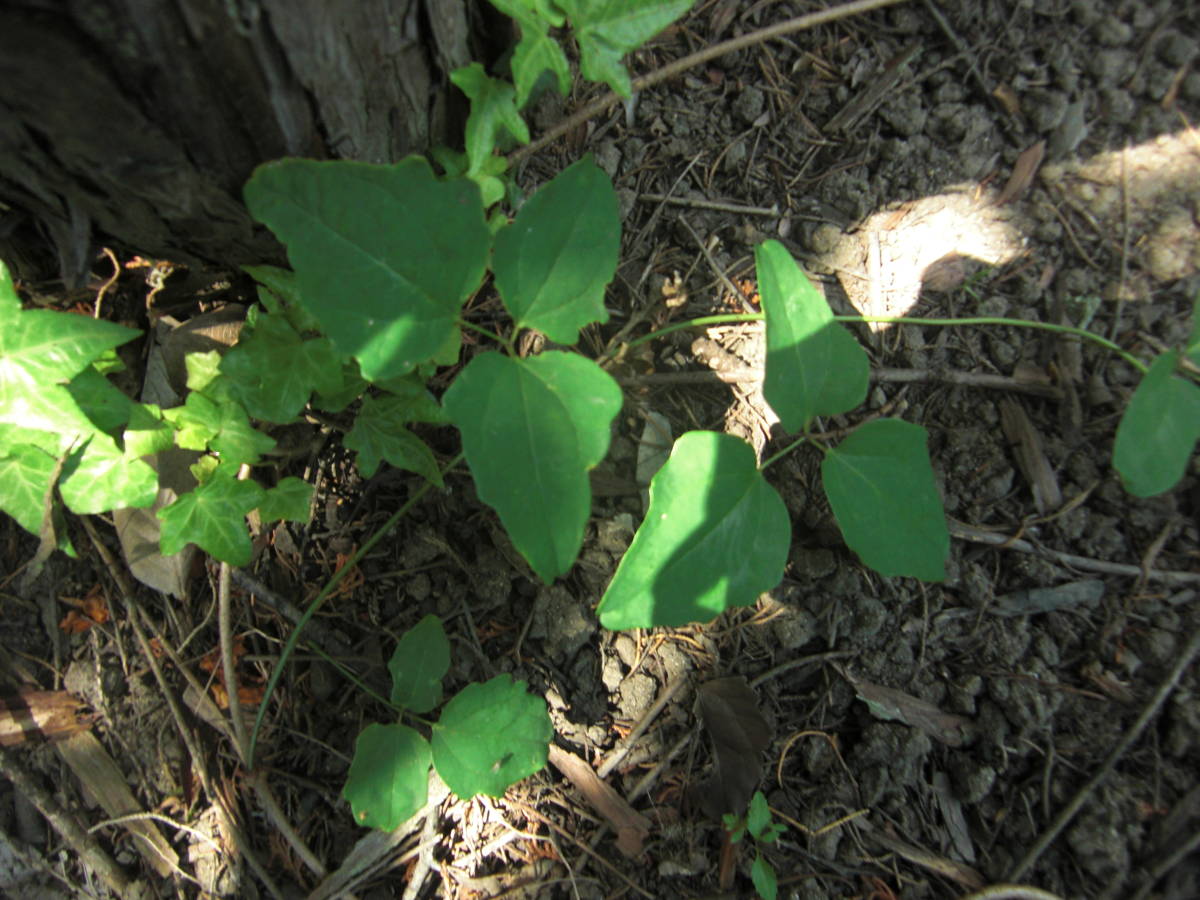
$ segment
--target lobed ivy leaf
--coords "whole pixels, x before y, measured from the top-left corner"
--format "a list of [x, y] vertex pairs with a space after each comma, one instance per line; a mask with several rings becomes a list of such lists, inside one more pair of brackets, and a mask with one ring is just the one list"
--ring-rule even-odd
[[281, 479], [275, 487], [266, 490], [258, 508], [261, 518], [267, 522], [282, 520], [304, 523], [309, 519], [313, 486], [299, 478], [290, 476]]
[[886, 576], [911, 576], [931, 582], [945, 579], [944, 562], [950, 547], [944, 514], [928, 455], [926, 430], [916, 425], [894, 419], [878, 419], [860, 426], [836, 447], [828, 448], [821, 467], [824, 489], [847, 544], [867, 566]]
[[1118, 426], [1113, 451], [1113, 461], [1127, 490], [1135, 496], [1149, 497], [1171, 490], [1183, 476], [1200, 433], [1200, 387], [1175, 372], [1179, 357], [1178, 351], [1169, 351], [1156, 358], [1134, 392]]
[[429, 447], [405, 426], [411, 422], [439, 422], [445, 420], [441, 410], [422, 385], [415, 385], [415, 390], [405, 395], [389, 394], [379, 397], [365, 396], [350, 432], [344, 438], [344, 446], [358, 452], [357, 465], [363, 477], [368, 478], [375, 474], [381, 460], [385, 460], [394, 466], [420, 474], [438, 487], [444, 485], [437, 461]]
[[211, 384], [204, 390], [191, 390], [184, 405], [163, 411], [164, 418], [176, 428], [176, 445], [183, 449], [203, 451], [210, 448], [221, 455], [222, 461], [237, 464], [257, 464], [262, 454], [269, 453], [275, 446], [276, 440], [252, 427], [244, 408], [237, 401], [221, 396], [222, 390]]
[[158, 475], [148, 464], [138, 459], [131, 460], [109, 435], [97, 431], [85, 439], [81, 445], [71, 452], [64, 465], [60, 476], [58, 488], [66, 507], [79, 514], [96, 514], [124, 507], [147, 507], [154, 503], [158, 490]]
[[93, 361], [109, 350], [135, 339], [140, 333], [132, 329], [99, 319], [47, 310], [22, 310], [12, 315], [10, 305], [10, 312], [0, 333], [0, 399], [18, 387], [47, 386], [68, 382], [89, 367]]
[[155, 404], [133, 403], [130, 409], [130, 413], [123, 435], [123, 441], [126, 457], [137, 458], [151, 455], [172, 447], [175, 442], [175, 431], [166, 421], [161, 409]]
[[34, 535], [39, 535], [44, 514], [45, 493], [57, 465], [56, 456], [42, 447], [31, 443], [16, 443], [0, 449], [0, 509], [9, 515], [24, 529]]
[[343, 795], [351, 805], [354, 817], [358, 824], [391, 832], [421, 809], [426, 804], [431, 756], [429, 745], [419, 733], [404, 725], [371, 723], [359, 734]]
[[478, 355], [464, 368], [443, 398], [444, 409], [462, 434], [464, 451], [480, 498], [497, 511], [514, 544], [540, 578], [548, 583], [571, 568], [578, 553], [591, 509], [591, 492], [587, 471], [601, 461], [608, 449], [611, 423], [622, 406], [621, 392], [615, 381], [594, 362], [578, 355], [555, 351], [520, 360], [491, 352]]
[[761, 593], [776, 586], [782, 578], [791, 533], [789, 516], [783, 501], [758, 470], [753, 449], [735, 436], [705, 431], [687, 432], [675, 442], [669, 459], [651, 481], [649, 510], [597, 608], [601, 624], [611, 630], [658, 626], [676, 626], [710, 619], [729, 607], [753, 604]]
[[290, 423], [305, 406], [314, 391], [332, 394], [341, 388], [341, 364], [331, 342], [325, 337], [302, 339], [284, 315], [262, 313], [258, 307], [252, 307], [237, 344], [226, 353], [220, 363], [220, 372], [228, 376], [232, 393], [242, 404], [250, 416], [267, 422]]
[[604, 306], [604, 290], [615, 274], [620, 242], [620, 222], [617, 197], [608, 176], [587, 158], [568, 167], [529, 199], [512, 222], [496, 235], [493, 264], [496, 286], [517, 328], [536, 328], [556, 342], [569, 345], [577, 342], [579, 329], [590, 323], [607, 321], [608, 314]]
[[432, 731], [433, 764], [449, 788], [462, 799], [482, 793], [499, 798], [510, 785], [544, 768], [553, 731], [544, 699], [529, 694], [523, 681], [515, 681], [506, 672], [485, 682], [470, 684], [448, 702]]
[[244, 516], [263, 502], [265, 491], [253, 480], [237, 480], [232, 473], [237, 467], [233, 467], [222, 474], [222, 469], [190, 492], [179, 497], [171, 504], [159, 510], [156, 515], [162, 521], [160, 543], [163, 555], [171, 555], [181, 550], [189, 543], [194, 543], [218, 560], [238, 566], [246, 565], [251, 559], [252, 549]]
[[586, 79], [607, 83], [620, 97], [629, 98], [632, 93], [630, 79], [620, 60], [625, 54], [641, 46], [689, 10], [694, 0], [559, 0], [558, 4], [569, 16], [580, 51], [580, 70]]
[[554, 74], [559, 92], [565, 97], [570, 90], [570, 66], [558, 42], [548, 34], [549, 27], [561, 27], [565, 18], [549, 0], [491, 0], [492, 5], [516, 21], [520, 27], [521, 37], [514, 51], [511, 64], [516, 90], [516, 106], [523, 108], [542, 73], [548, 70]]
[[866, 354], [852, 334], [835, 321], [827, 303], [801, 270], [787, 250], [776, 241], [768, 241], [755, 248], [756, 270], [766, 323], [767, 352], [764, 379], [764, 396], [790, 432], [800, 432], [815, 415], [836, 415], [854, 408], [865, 400], [869, 379], [869, 362]]
[[456, 318], [465, 299], [480, 284], [491, 246], [477, 187], [467, 180], [438, 181], [424, 158], [412, 157], [390, 166], [344, 161], [326, 162], [292, 159], [261, 165], [244, 188], [248, 209], [285, 243], [297, 280], [300, 301], [343, 355], [358, 358], [363, 376], [370, 381], [406, 373], [440, 352], [456, 330]]
[[517, 110], [514, 88], [511, 84], [488, 76], [479, 62], [451, 71], [450, 79], [470, 100], [470, 111], [465, 128], [465, 143], [469, 164], [468, 174], [480, 172], [496, 147], [498, 136], [504, 131], [522, 144], [530, 141], [529, 129]]
[[295, 272], [291, 270], [267, 265], [243, 265], [242, 269], [259, 283], [258, 297], [263, 307], [273, 314], [283, 314], [298, 333], [317, 332], [321, 330], [318, 321], [307, 312], [301, 300], [299, 285]]
[[442, 679], [448, 670], [450, 662], [450, 647], [440, 618], [431, 614], [426, 616], [402, 636], [388, 664], [388, 668], [392, 679], [391, 701], [411, 712], [421, 714], [429, 712], [440, 702], [442, 693]]
[[93, 366], [88, 366], [64, 386], [82, 412], [98, 431], [114, 434], [127, 423], [132, 410], [133, 401], [115, 386]]

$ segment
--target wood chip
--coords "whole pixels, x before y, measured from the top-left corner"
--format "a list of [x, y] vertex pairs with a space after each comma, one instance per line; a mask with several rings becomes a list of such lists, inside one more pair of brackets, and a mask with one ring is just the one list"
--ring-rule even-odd
[[583, 795], [591, 807], [610, 824], [617, 836], [617, 847], [626, 858], [637, 858], [642, 854], [644, 842], [650, 832], [650, 822], [633, 808], [609, 785], [600, 779], [590, 764], [574, 754], [551, 743], [549, 750], [549, 760]]

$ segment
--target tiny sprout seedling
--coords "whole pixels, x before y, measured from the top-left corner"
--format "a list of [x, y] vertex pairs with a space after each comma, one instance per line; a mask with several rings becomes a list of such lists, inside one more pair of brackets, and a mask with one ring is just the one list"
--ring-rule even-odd
[[755, 844], [755, 858], [751, 866], [751, 878], [758, 895], [765, 900], [777, 900], [777, 877], [774, 869], [761, 852], [761, 847], [775, 842], [786, 829], [783, 825], [772, 821], [770, 808], [762, 791], [755, 791], [745, 815], [725, 814], [722, 821], [731, 843], [737, 844], [748, 834]]

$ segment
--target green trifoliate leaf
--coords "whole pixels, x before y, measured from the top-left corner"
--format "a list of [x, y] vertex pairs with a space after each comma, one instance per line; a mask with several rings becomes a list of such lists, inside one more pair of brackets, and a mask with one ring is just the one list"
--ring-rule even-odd
[[187, 543], [194, 543], [217, 559], [238, 566], [247, 564], [251, 558], [252, 548], [244, 516], [262, 503], [265, 491], [254, 481], [236, 479], [231, 472], [218, 472], [193, 490], [156, 513], [162, 523], [160, 546], [164, 556], [179, 552]]
[[341, 362], [330, 341], [323, 337], [303, 339], [283, 315], [263, 314], [254, 307], [237, 344], [226, 353], [220, 364], [221, 373], [228, 376], [231, 391], [252, 417], [268, 422], [281, 423], [289, 422], [304, 408], [313, 392], [333, 393], [341, 388]]
[[687, 432], [676, 441], [669, 459], [651, 481], [649, 510], [602, 599], [597, 611], [602, 625], [611, 630], [658, 626], [674, 626], [709, 620], [729, 607], [753, 604], [761, 593], [776, 586], [782, 578], [791, 534], [789, 517], [784, 502], [758, 471], [753, 448], [733, 436], [705, 431]]
[[751, 878], [759, 897], [763, 900], [777, 900], [777, 877], [773, 868], [759, 852], [751, 866]]
[[283, 479], [274, 487], [265, 491], [264, 496], [259, 506], [259, 514], [264, 521], [286, 520], [296, 522], [307, 522], [309, 518], [313, 486], [299, 478], [289, 476]]
[[1170, 351], [1157, 357], [1133, 394], [1119, 424], [1113, 450], [1113, 460], [1127, 490], [1136, 496], [1145, 497], [1157, 495], [1173, 488], [1183, 476], [1200, 433], [1200, 387], [1175, 372], [1179, 356], [1178, 351]]
[[553, 731], [544, 700], [527, 693], [525, 681], [514, 681], [509, 674], [502, 674], [486, 682], [468, 685], [446, 705], [432, 735], [433, 761], [439, 774], [454, 793], [463, 799], [482, 793], [499, 798], [510, 785], [544, 768]]
[[528, 359], [514, 359], [493, 352], [479, 355], [469, 363], [443, 397], [444, 409], [462, 434], [464, 449], [480, 498], [496, 509], [514, 544], [542, 580], [548, 583], [571, 568], [578, 553], [591, 509], [591, 491], [587, 474], [607, 453], [611, 423], [622, 406], [621, 392], [615, 381], [593, 362], [579, 355], [551, 351]]
[[567, 168], [530, 198], [512, 223], [501, 230], [495, 239], [494, 264], [496, 286], [518, 328], [536, 328], [560, 344], [574, 344], [583, 325], [609, 319], [604, 304], [604, 290], [615, 274], [620, 242], [620, 223], [617, 198], [609, 178], [588, 158]]
[[834, 320], [829, 306], [782, 245], [774, 241], [768, 241], [755, 248], [756, 270], [766, 321], [767, 352], [764, 381], [764, 396], [790, 432], [799, 432], [817, 415], [835, 415], [853, 409], [865, 399], [868, 386], [869, 362], [865, 352], [852, 335]]
[[364, 398], [353, 427], [344, 439], [344, 446], [358, 453], [357, 463], [362, 476], [368, 478], [375, 474], [381, 459], [395, 466], [422, 475], [435, 485], [442, 487], [442, 478], [438, 464], [429, 447], [405, 426], [412, 422], [444, 422], [444, 413], [421, 384], [412, 383], [404, 393]]
[[394, 165], [374, 165], [345, 161], [284, 160], [259, 167], [244, 189], [249, 210], [285, 243], [297, 278], [300, 300], [342, 354], [358, 358], [363, 376], [371, 380], [404, 374], [441, 351], [456, 329], [455, 320], [464, 301], [481, 282], [491, 244], [477, 187], [467, 180], [438, 181], [424, 159], [413, 157]]
[[694, 0], [563, 0], [558, 4], [570, 17], [575, 36], [580, 46], [580, 66], [582, 75], [589, 80], [605, 82], [619, 95], [626, 98], [631, 97], [631, 82], [620, 60], [625, 54], [641, 46], [689, 10]]
[[428, 614], [400, 639], [388, 665], [392, 680], [391, 701], [411, 712], [418, 714], [429, 712], [440, 702], [442, 694], [442, 679], [448, 670], [450, 661], [450, 646], [439, 617]]
[[4, 261], [0, 259], [0, 323], [11, 321], [21, 310], [21, 302], [16, 290], [10, 271]]
[[927, 433], [920, 426], [894, 419], [880, 419], [862, 425], [835, 448], [828, 448], [822, 467], [823, 486], [847, 545], [871, 568], [886, 576], [909, 576], [937, 582], [945, 578], [944, 564], [950, 545], [944, 514], [927, 451]]
[[465, 141], [470, 173], [480, 172], [497, 145], [497, 139], [501, 132], [506, 132], [522, 144], [530, 141], [529, 129], [516, 108], [514, 86], [488, 76], [479, 62], [452, 71], [450, 79], [470, 100], [471, 109], [465, 129]]
[[429, 744], [414, 729], [398, 724], [385, 725], [374, 723], [369, 725], [359, 734], [343, 794], [351, 806], [357, 824], [391, 832], [423, 807], [427, 799], [428, 776], [431, 759]]

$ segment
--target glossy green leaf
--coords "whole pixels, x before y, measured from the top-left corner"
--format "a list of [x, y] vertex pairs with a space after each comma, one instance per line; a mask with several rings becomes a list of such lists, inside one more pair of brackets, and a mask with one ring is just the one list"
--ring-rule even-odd
[[604, 306], [604, 290], [615, 274], [620, 242], [620, 223], [617, 198], [609, 177], [587, 158], [568, 167], [527, 201], [513, 222], [499, 232], [495, 239], [494, 264], [496, 286], [517, 328], [536, 328], [552, 340], [567, 345], [577, 342], [579, 329], [593, 322], [606, 322], [609, 316]]
[[764, 380], [764, 396], [790, 432], [800, 432], [816, 415], [836, 415], [854, 408], [864, 401], [868, 388], [869, 362], [866, 354], [853, 335], [835, 321], [828, 304], [797, 265], [787, 250], [776, 241], [768, 241], [755, 248], [756, 270], [766, 321], [767, 351]]
[[21, 302], [16, 290], [11, 274], [5, 262], [0, 259], [0, 323], [9, 321], [21, 311]]
[[692, 0], [567, 0], [557, 3], [570, 17], [575, 36], [580, 46], [580, 67], [582, 75], [589, 80], [605, 82], [619, 95], [626, 98], [631, 97], [631, 82], [620, 60], [625, 54], [641, 46], [691, 8]]
[[950, 546], [944, 514], [927, 451], [927, 433], [920, 426], [894, 419], [878, 419], [860, 426], [838, 446], [828, 449], [822, 464], [823, 486], [846, 542], [867, 566], [886, 576], [911, 576], [931, 582], [945, 579], [944, 563]]
[[67, 382], [85, 369], [104, 352], [138, 337], [140, 332], [105, 321], [83, 316], [47, 310], [24, 310], [11, 317], [0, 330], [0, 396], [18, 385], [49, 385]]
[[128, 422], [133, 403], [128, 396], [115, 387], [108, 379], [93, 367], [89, 366], [72, 379], [65, 387], [87, 418], [94, 424], [96, 429], [108, 433], [115, 433]]
[[133, 458], [147, 456], [167, 449], [174, 445], [175, 431], [166, 421], [162, 411], [157, 405], [134, 403], [131, 407], [127, 424], [123, 434], [123, 440], [126, 456]]
[[449, 78], [470, 100], [470, 111], [465, 128], [465, 143], [469, 164], [469, 173], [479, 172], [496, 147], [499, 135], [505, 132], [522, 144], [530, 141], [529, 129], [516, 108], [514, 87], [509, 83], [489, 77], [480, 63], [474, 62], [469, 65], [452, 71]]
[[529, 694], [523, 681], [514, 682], [510, 674], [501, 674], [484, 683], [471, 683], [447, 703], [432, 733], [433, 760], [438, 773], [453, 792], [461, 798], [468, 798], [480, 793], [499, 798], [510, 785], [544, 768], [553, 729], [544, 700]]
[[751, 798], [747, 813], [746, 826], [751, 835], [757, 839], [763, 835], [770, 824], [771, 818], [770, 810], [765, 797], [761, 791], [755, 791]]
[[658, 626], [674, 626], [709, 620], [729, 607], [750, 605], [781, 581], [791, 536], [790, 521], [784, 502], [758, 471], [753, 448], [733, 436], [705, 431], [687, 432], [675, 442], [670, 458], [651, 481], [649, 511], [596, 610], [603, 626], [611, 630]]
[[511, 64], [516, 90], [516, 104], [519, 108], [524, 106], [541, 75], [548, 70], [554, 74], [559, 92], [565, 97], [570, 88], [570, 66], [558, 42], [548, 34], [549, 27], [560, 27], [563, 23], [563, 16], [552, 3], [541, 0], [493, 0], [491, 4], [519, 23], [521, 37], [514, 51]]
[[411, 712], [418, 714], [427, 713], [440, 703], [442, 694], [442, 679], [448, 670], [450, 662], [450, 647], [440, 618], [435, 615], [426, 615], [400, 639], [388, 665], [392, 680], [391, 701]]
[[777, 900], [777, 877], [773, 868], [759, 852], [751, 866], [751, 878], [759, 897], [763, 900]]
[[275, 487], [266, 490], [258, 508], [261, 518], [268, 522], [282, 520], [297, 522], [307, 522], [310, 516], [313, 485], [297, 477], [290, 476], [281, 479]]
[[555, 351], [520, 360], [491, 352], [478, 355], [463, 370], [443, 398], [444, 409], [462, 434], [464, 449], [480, 498], [496, 510], [515, 545], [542, 580], [548, 583], [571, 568], [578, 553], [591, 509], [591, 492], [587, 471], [603, 459], [609, 444], [611, 423], [622, 406], [622, 395], [615, 381], [593, 362], [581, 356]]
[[1113, 460], [1127, 490], [1136, 496], [1149, 497], [1168, 491], [1183, 477], [1200, 433], [1200, 387], [1175, 372], [1179, 356], [1178, 351], [1169, 351], [1156, 358], [1133, 394], [1119, 424], [1113, 450]]
[[141, 460], [129, 458], [110, 436], [98, 432], [83, 439], [80, 446], [71, 453], [64, 466], [59, 481], [59, 491], [67, 507], [78, 514], [96, 514], [124, 507], [145, 507], [153, 504], [158, 493], [158, 476], [150, 466]]
[[372, 723], [359, 734], [343, 794], [351, 806], [357, 824], [391, 832], [425, 806], [427, 800], [428, 776], [431, 760], [430, 746], [421, 735], [411, 728], [398, 724], [387, 725]]
[[252, 548], [244, 516], [262, 503], [265, 491], [252, 480], [237, 480], [231, 473], [223, 474], [219, 472], [190, 492], [181, 496], [168, 506], [156, 512], [162, 523], [160, 545], [164, 556], [179, 552], [187, 543], [194, 543], [218, 560], [239, 566], [246, 565], [251, 559]]
[[24, 529], [34, 535], [39, 534], [44, 513], [45, 493], [57, 464], [56, 456], [39, 446], [18, 443], [0, 450], [0, 509], [9, 515]]
[[385, 460], [394, 466], [422, 475], [437, 486], [442, 487], [442, 479], [437, 461], [429, 447], [406, 427], [411, 422], [444, 422], [444, 413], [422, 385], [414, 384], [400, 394], [386, 394], [380, 397], [366, 396], [355, 420], [354, 426], [344, 439], [344, 446], [358, 453], [357, 464], [363, 477], [369, 478], [375, 473], [381, 460]]
[[223, 356], [220, 366], [221, 373], [229, 377], [232, 392], [252, 417], [268, 422], [289, 423], [304, 407], [314, 391], [332, 394], [341, 388], [341, 362], [329, 339], [322, 337], [302, 339], [284, 315], [264, 314], [256, 306], [251, 311], [237, 344]]
[[299, 285], [295, 272], [288, 269], [266, 265], [245, 265], [241, 268], [259, 282], [259, 299], [263, 306], [274, 315], [283, 314], [296, 331], [302, 334], [309, 332], [320, 332], [320, 326], [316, 319], [307, 312], [301, 300]]
[[348, 161], [324, 162], [291, 159], [259, 166], [245, 188], [247, 206], [255, 217], [268, 225], [287, 246], [302, 302], [343, 355], [358, 357], [364, 377], [372, 380], [406, 373], [441, 350], [455, 330], [455, 318], [467, 296], [479, 286], [491, 245], [477, 187], [467, 180], [437, 181], [425, 160], [414, 156], [394, 165], [373, 165]]
[[252, 426], [243, 407], [235, 401], [226, 398], [216, 399], [209, 395], [210, 390], [219, 396], [222, 392], [211, 383], [205, 390], [191, 390], [184, 405], [163, 411], [164, 418], [176, 428], [176, 444], [183, 449], [200, 450], [211, 449], [221, 454], [223, 462], [257, 464], [262, 454], [269, 453], [275, 446], [275, 440]]

